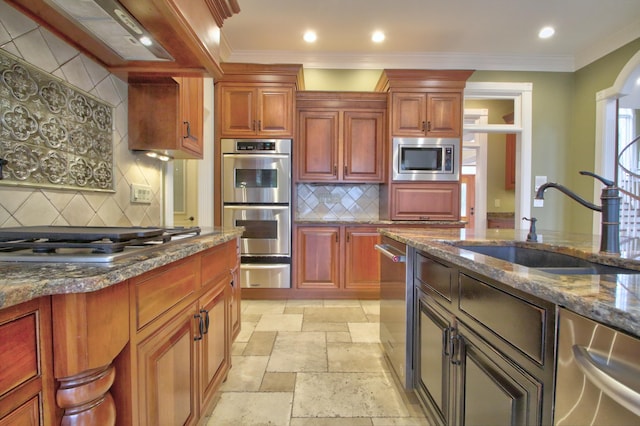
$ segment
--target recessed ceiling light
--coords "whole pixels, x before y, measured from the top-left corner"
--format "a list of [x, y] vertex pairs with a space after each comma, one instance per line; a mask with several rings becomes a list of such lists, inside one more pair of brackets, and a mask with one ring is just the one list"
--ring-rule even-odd
[[315, 32], [313, 31], [306, 31], [303, 37], [306, 42], [311, 43], [316, 41], [317, 37]]
[[382, 42], [385, 38], [385, 34], [381, 31], [375, 31], [372, 35], [372, 41], [378, 43]]
[[546, 26], [541, 29], [539, 33], [539, 38], [545, 39], [553, 36], [555, 32], [554, 28], [549, 26]]

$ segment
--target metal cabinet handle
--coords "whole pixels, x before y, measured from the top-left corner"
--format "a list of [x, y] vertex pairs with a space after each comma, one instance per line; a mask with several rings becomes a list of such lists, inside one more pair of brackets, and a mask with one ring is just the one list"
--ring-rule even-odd
[[455, 333], [455, 330], [452, 330], [452, 334], [449, 341], [450, 343], [450, 354], [451, 364], [456, 365], [461, 365], [461, 347], [463, 342], [462, 338], [459, 334]]
[[334, 164], [333, 171], [333, 175], [337, 175], [337, 165]]
[[426, 131], [426, 121], [422, 121], [422, 130], [423, 132]]
[[450, 355], [449, 346], [451, 327], [447, 327], [443, 330], [442, 353], [444, 357], [449, 357]]
[[378, 251], [386, 257], [390, 259], [395, 263], [406, 263], [406, 257], [405, 253], [401, 252], [393, 247], [389, 245], [383, 244], [374, 244], [374, 249]]
[[202, 316], [199, 314], [195, 314], [193, 318], [198, 320], [198, 330], [200, 334], [195, 336], [194, 337], [194, 341], [198, 341], [203, 339], [203, 323]]
[[637, 368], [606, 358], [600, 360], [593, 356], [591, 352], [586, 348], [575, 344], [572, 349], [577, 365], [584, 375], [598, 388], [619, 404], [640, 417], [640, 382], [637, 378], [640, 376], [640, 372]]
[[188, 121], [184, 121], [183, 124], [186, 125], [186, 135], [183, 136], [183, 139], [191, 138], [192, 137], [190, 129], [190, 122]]
[[262, 131], [261, 120], [258, 120], [258, 131]]
[[427, 124], [426, 131], [429, 132], [431, 131], [431, 122], [429, 121], [427, 121]]
[[206, 309], [201, 309], [199, 313], [204, 314], [204, 320], [202, 325], [201, 323], [201, 334], [207, 334], [209, 329], [210, 322], [209, 313]]

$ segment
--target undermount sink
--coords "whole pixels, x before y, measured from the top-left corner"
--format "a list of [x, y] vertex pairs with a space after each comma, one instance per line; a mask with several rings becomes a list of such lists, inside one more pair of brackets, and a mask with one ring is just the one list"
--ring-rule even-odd
[[577, 257], [561, 253], [547, 251], [529, 247], [525, 247], [510, 245], [506, 246], [488, 245], [471, 245], [461, 244], [457, 247], [513, 263], [553, 274], [565, 275], [590, 274], [594, 275], [607, 274], [639, 274], [640, 271], [626, 268], [601, 264]]

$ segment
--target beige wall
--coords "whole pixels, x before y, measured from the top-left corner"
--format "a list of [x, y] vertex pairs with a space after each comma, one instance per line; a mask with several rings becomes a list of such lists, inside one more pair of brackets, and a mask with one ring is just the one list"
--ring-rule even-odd
[[[39, 225], [104, 226], [160, 226], [162, 215], [162, 163], [141, 155], [134, 155], [128, 150], [127, 131], [127, 84], [110, 73], [5, 3], [0, 0], [0, 48], [85, 91], [105, 101], [114, 106], [114, 178], [116, 189], [115, 193], [0, 186], [0, 227]], [[130, 183], [144, 184], [152, 187], [153, 197], [151, 204], [131, 204], [130, 200]]]

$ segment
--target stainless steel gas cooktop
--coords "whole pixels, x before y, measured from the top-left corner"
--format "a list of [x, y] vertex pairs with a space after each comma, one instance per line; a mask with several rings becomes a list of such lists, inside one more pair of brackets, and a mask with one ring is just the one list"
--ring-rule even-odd
[[132, 255], [139, 254], [143, 250], [152, 249], [175, 240], [199, 235], [201, 231], [199, 227], [177, 228], [133, 227], [83, 227], [61, 226], [29, 226], [25, 227], [0, 228], [0, 261], [39, 262], [84, 262], [109, 263]]

